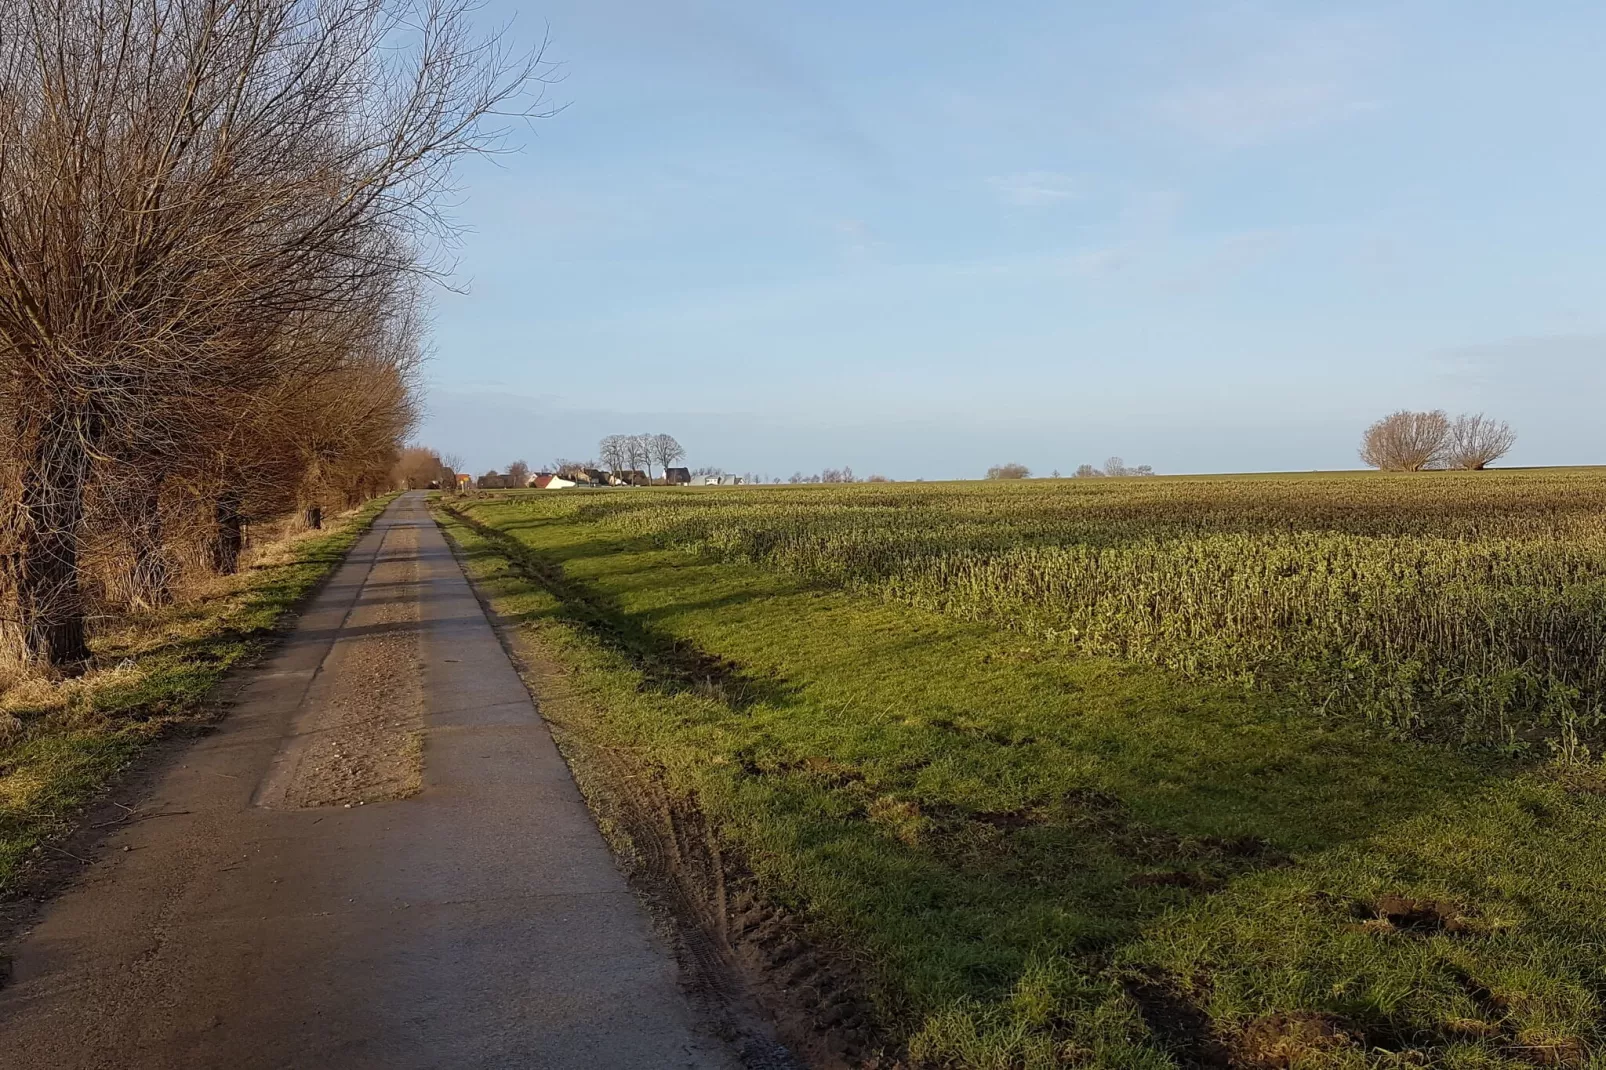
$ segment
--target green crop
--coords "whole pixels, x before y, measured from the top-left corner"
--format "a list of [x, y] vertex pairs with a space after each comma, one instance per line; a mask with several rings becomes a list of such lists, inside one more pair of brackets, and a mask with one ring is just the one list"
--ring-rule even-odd
[[1606, 469], [1501, 472], [874, 485], [660, 491], [594, 495], [581, 512], [675, 546], [1013, 628], [1079, 652], [1155, 663], [1205, 679], [1243, 681], [1335, 715], [1362, 716], [1394, 733], [1524, 748], [1540, 743], [1573, 752], [1601, 737], [1606, 663]]

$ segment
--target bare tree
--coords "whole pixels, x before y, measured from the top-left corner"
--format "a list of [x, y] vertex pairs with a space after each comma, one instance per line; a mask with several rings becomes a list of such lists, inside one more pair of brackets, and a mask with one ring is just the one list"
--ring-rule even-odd
[[1084, 463], [1079, 465], [1073, 474], [1073, 478], [1093, 478], [1102, 477], [1106, 474], [1092, 465]]
[[1011, 462], [990, 467], [987, 471], [986, 478], [991, 480], [1024, 479], [1030, 477], [1030, 471], [1027, 466]]
[[650, 481], [651, 477], [651, 460], [650, 447], [651, 435], [643, 434], [621, 436], [627, 468], [631, 470], [645, 470]]
[[664, 471], [666, 480], [668, 468], [685, 457], [685, 450], [672, 435], [662, 433], [651, 435], [648, 443], [649, 455]]
[[506, 470], [510, 487], [520, 488], [527, 487], [529, 480], [529, 466], [524, 460], [520, 459], [509, 464]]
[[1515, 443], [1516, 435], [1507, 422], [1495, 420], [1479, 413], [1459, 415], [1450, 426], [1444, 460], [1449, 467], [1473, 470], [1481, 470], [1508, 453]]
[[628, 452], [624, 435], [609, 435], [600, 440], [598, 452], [601, 463], [609, 472], [618, 473], [629, 467]]
[[371, 353], [342, 324], [375, 322], [365, 310], [395, 308], [407, 277], [442, 270], [429, 250], [450, 234], [440, 210], [456, 158], [495, 147], [499, 135], [485, 121], [500, 112], [534, 110], [518, 102], [537, 71], [538, 56], [516, 57], [471, 36], [471, 0], [249, 0], [8, 0], [0, 9], [0, 416], [11, 450], [3, 474], [3, 586], [17, 652], [42, 664], [74, 663], [88, 656], [81, 565], [89, 509], [98, 492], [132, 472], [160, 471], [154, 490], [125, 497], [132, 510], [158, 507], [170, 483], [214, 517], [227, 567], [253, 487], [241, 479], [271, 470], [291, 497], [308, 484], [307, 472], [285, 477], [283, 460], [328, 455], [325, 446], [262, 449], [244, 433], [284, 429], [263, 401], [342, 374]]
[[1377, 421], [1365, 431], [1359, 457], [1369, 466], [1388, 471], [1418, 471], [1442, 465], [1450, 431], [1450, 422], [1444, 410], [1425, 412], [1400, 410]]

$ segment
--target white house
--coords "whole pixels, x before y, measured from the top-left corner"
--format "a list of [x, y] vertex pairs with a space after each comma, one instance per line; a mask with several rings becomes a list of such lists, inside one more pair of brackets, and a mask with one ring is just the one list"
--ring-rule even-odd
[[529, 486], [536, 489], [557, 489], [568, 488], [576, 486], [576, 482], [554, 475], [546, 475], [542, 474], [531, 478]]

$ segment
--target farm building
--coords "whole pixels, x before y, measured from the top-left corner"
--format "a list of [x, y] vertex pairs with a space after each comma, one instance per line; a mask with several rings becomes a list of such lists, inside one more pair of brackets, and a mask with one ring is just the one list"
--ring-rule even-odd
[[701, 479], [704, 486], [733, 486], [742, 484], [742, 477], [730, 474], [708, 474]]
[[651, 486], [651, 480], [647, 474], [639, 470], [624, 470], [615, 473], [615, 485], [642, 486]]
[[578, 485], [573, 481], [556, 475], [546, 474], [539, 474], [530, 480], [529, 487], [536, 489], [560, 489], [572, 487]]
[[688, 485], [691, 481], [690, 470], [683, 467], [670, 467], [665, 470], [665, 484], [670, 485]]

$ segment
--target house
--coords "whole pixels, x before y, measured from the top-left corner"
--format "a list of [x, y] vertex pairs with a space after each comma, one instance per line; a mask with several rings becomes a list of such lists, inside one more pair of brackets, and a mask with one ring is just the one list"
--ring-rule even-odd
[[625, 470], [615, 473], [616, 485], [643, 486], [651, 486], [651, 481], [647, 474], [639, 470]]
[[473, 487], [474, 481], [474, 477], [467, 473], [457, 473], [455, 477], [456, 481], [456, 485], [459, 492], [465, 492]]
[[730, 474], [708, 474], [701, 479], [704, 486], [730, 486], [741, 485], [743, 481], [742, 477]]
[[612, 480], [610, 474], [598, 469], [585, 469], [584, 473], [589, 483], [600, 486], [605, 485], [610, 485]]
[[560, 489], [573, 487], [577, 485], [574, 481], [555, 475], [547, 474], [540, 474], [531, 479], [529, 486], [535, 489]]
[[682, 467], [671, 467], [665, 469], [665, 484], [670, 485], [690, 485], [691, 478], [689, 469]]

